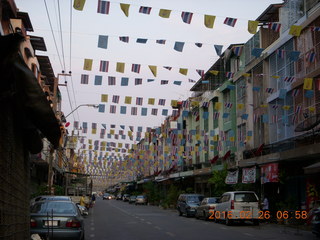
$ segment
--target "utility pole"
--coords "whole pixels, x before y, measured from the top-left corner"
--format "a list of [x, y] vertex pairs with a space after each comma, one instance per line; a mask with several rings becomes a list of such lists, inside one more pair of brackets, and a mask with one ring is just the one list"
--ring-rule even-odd
[[53, 179], [53, 163], [54, 153], [54, 149], [52, 144], [50, 144], [49, 147], [50, 149], [49, 154], [49, 158], [48, 175], [48, 195], [52, 195], [55, 193], [52, 191]]

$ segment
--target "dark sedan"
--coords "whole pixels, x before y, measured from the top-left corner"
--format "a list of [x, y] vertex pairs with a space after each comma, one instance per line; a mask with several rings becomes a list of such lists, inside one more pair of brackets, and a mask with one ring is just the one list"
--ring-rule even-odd
[[34, 204], [31, 210], [30, 215], [30, 234], [37, 234], [46, 240], [48, 236], [52, 239], [72, 239], [83, 240], [85, 235], [84, 234], [84, 225], [83, 218], [78, 208], [73, 202], [69, 201], [39, 201]]

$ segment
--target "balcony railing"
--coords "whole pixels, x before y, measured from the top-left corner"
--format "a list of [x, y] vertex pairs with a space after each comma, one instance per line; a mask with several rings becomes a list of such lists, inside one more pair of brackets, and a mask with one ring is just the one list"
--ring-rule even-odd
[[[318, 43], [318, 44], [308, 51], [304, 53], [302, 53], [299, 59], [296, 64], [296, 78], [304, 78], [307, 74], [311, 73], [315, 70], [319, 68], [320, 68], [320, 43]], [[313, 52], [315, 55], [315, 57], [313, 61], [310, 61], [311, 57], [310, 56]]]

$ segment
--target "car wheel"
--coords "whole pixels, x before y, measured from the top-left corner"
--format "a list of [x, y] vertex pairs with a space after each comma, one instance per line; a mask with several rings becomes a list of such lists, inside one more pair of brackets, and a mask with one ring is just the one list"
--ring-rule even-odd
[[233, 221], [227, 217], [226, 216], [225, 222], [226, 220], [226, 224], [227, 226], [231, 226], [233, 223]]

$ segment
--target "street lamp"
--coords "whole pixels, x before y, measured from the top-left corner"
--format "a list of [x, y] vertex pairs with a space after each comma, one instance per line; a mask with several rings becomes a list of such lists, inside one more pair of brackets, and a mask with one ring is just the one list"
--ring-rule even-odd
[[99, 105], [97, 104], [82, 104], [78, 106], [67, 115], [64, 117], [66, 118], [79, 108], [83, 106], [91, 107], [98, 108], [99, 108]]

